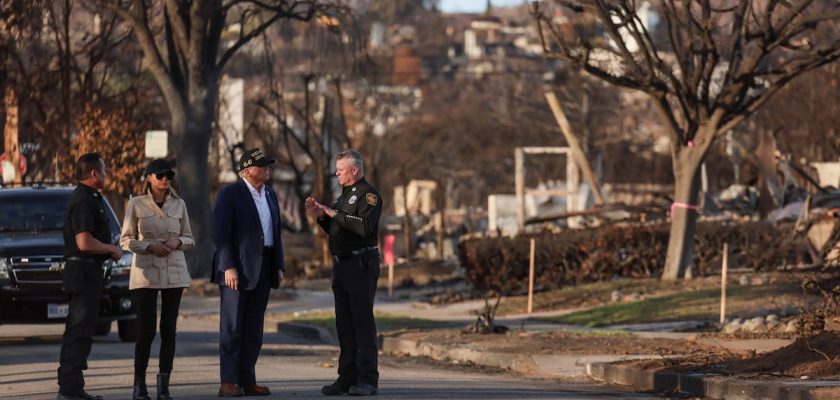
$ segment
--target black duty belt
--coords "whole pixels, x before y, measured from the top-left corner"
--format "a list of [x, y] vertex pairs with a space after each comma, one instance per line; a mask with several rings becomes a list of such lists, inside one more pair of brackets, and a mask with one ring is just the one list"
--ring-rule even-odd
[[333, 255], [333, 257], [336, 262], [351, 259], [368, 252], [375, 251], [379, 250], [377, 246], [370, 246], [368, 247], [362, 248], [339, 254]]

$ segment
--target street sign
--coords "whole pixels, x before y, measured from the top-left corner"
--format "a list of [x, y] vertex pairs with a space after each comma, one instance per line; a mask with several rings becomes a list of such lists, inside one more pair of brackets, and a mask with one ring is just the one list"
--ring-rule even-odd
[[[6, 153], [2, 153], [0, 156], [0, 172], [2, 175], [0, 181], [5, 182], [14, 182], [16, 175], [15, 167]], [[22, 177], [27, 171], [27, 165], [25, 157], [21, 154], [19, 164], [19, 172]]]
[[145, 156], [148, 158], [163, 158], [167, 156], [168, 150], [168, 132], [163, 130], [154, 130], [150, 131], [147, 131], [145, 135]]
[[0, 172], [2, 172], [2, 176], [0, 176], [0, 182], [13, 182], [15, 178], [15, 170], [13, 165], [10, 161], [6, 159], [2, 159], [0, 162]]

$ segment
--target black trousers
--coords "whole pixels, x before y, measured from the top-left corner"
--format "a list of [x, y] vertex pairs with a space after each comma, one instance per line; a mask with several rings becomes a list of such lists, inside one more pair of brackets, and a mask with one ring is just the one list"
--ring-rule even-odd
[[172, 371], [175, 350], [176, 334], [176, 325], [183, 288], [154, 289], [148, 288], [132, 290], [135, 300], [140, 328], [138, 339], [135, 345], [134, 366], [135, 378], [145, 377], [152, 343], [155, 337], [157, 321], [157, 307], [158, 291], [161, 295], [160, 332], [161, 342], [159, 354], [159, 372], [168, 373]]
[[375, 293], [380, 271], [380, 261], [378, 252], [372, 251], [351, 258], [338, 260], [333, 267], [333, 279], [332, 286], [335, 302], [336, 327], [340, 348], [338, 367], [339, 381], [351, 383], [364, 383], [378, 386], [379, 375], [377, 354], [378, 350], [376, 329], [373, 311]]
[[253, 290], [232, 290], [225, 286], [220, 287], [220, 334], [219, 338], [220, 376], [221, 383], [232, 383], [242, 386], [256, 384], [256, 372], [255, 368], [261, 349], [263, 341], [265, 312], [270, 298], [271, 284], [271, 274], [276, 274], [277, 265], [274, 259], [274, 250], [266, 247], [263, 252], [263, 263], [261, 267], [261, 274], [256, 286]]
[[87, 359], [90, 353], [92, 345], [92, 339], [99, 313], [100, 304], [104, 281], [102, 273], [101, 262], [91, 261], [66, 261], [64, 275], [64, 289], [69, 295], [69, 305], [61, 347], [58, 372], [59, 393], [66, 395], [78, 394], [84, 390], [85, 383], [82, 370], [87, 369]]

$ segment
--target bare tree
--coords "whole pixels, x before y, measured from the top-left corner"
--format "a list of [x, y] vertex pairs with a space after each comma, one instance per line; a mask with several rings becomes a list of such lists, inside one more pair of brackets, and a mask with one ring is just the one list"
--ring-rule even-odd
[[[75, 148], [81, 133], [93, 110], [104, 113], [108, 120], [117, 114], [125, 127], [132, 127], [133, 138], [102, 135], [97, 143], [105, 148], [120, 148], [128, 138], [133, 144], [145, 121], [156, 121], [159, 110], [150, 91], [153, 87], [142, 78], [137, 48], [126, 41], [131, 33], [112, 15], [102, 15], [79, 0], [40, 0], [36, 1], [0, 0], [0, 85], [13, 90], [19, 99], [22, 151], [27, 155], [28, 180], [67, 179], [65, 167], [74, 163], [67, 148]], [[117, 185], [120, 189], [111, 193], [127, 197], [131, 183], [139, 177], [131, 175], [119, 175], [128, 183]], [[105, 188], [111, 192], [115, 187]]]
[[[840, 56], [840, 36], [837, 29], [840, 18], [840, 5], [834, 0], [662, 0], [653, 7], [662, 17], [661, 37], [650, 30], [639, 11], [642, 2], [631, 0], [555, 0], [558, 9], [536, 2], [533, 11], [547, 57], [562, 59], [594, 76], [616, 85], [645, 92], [650, 96], [666, 121], [666, 130], [670, 139], [675, 183], [670, 236], [663, 279], [671, 280], [684, 278], [693, 258], [693, 236], [696, 223], [696, 207], [700, 183], [700, 168], [713, 142], [748, 118], [793, 79], [803, 73], [834, 61]], [[571, 23], [571, 28], [547, 12], [572, 12], [582, 17]]]
[[[143, 53], [145, 65], [158, 85], [166, 102], [171, 119], [170, 123], [171, 143], [178, 160], [181, 191], [188, 205], [197, 239], [203, 243], [211, 243], [208, 162], [208, 154], [222, 71], [232, 58], [269, 27], [281, 20], [310, 21], [317, 18], [331, 28], [338, 28], [338, 16], [345, 15], [347, 10], [339, 0], [271, 0], [265, 1], [243, 0], [162, 0], [156, 1], [134, 0], [87, 0], [113, 12], [130, 26]], [[192, 252], [191, 273], [203, 275], [211, 262], [212, 246], [201, 246], [200, 250]]]
[[[282, 93], [273, 88], [265, 97], [258, 100], [257, 105], [270, 120], [271, 124], [277, 128], [271, 134], [280, 159], [280, 164], [294, 175], [293, 189], [300, 201], [298, 211], [302, 217], [306, 215], [303, 200], [310, 195], [321, 197], [331, 195], [326, 172], [329, 168], [327, 154], [330, 144], [326, 139], [330, 124], [328, 120], [332, 117], [332, 101], [324, 96], [322, 109], [316, 110], [318, 104], [313, 105], [313, 94], [309, 84], [315, 79], [314, 75], [306, 74], [301, 76], [303, 93], [300, 99], [295, 99], [287, 93]], [[311, 224], [304, 219], [300, 228], [307, 231]], [[320, 121], [314, 117], [316, 113], [321, 115]], [[292, 121], [301, 121], [298, 125]]]
[[810, 161], [832, 161], [840, 158], [840, 89], [840, 64], [833, 64], [808, 73], [795, 81], [772, 100], [757, 114], [756, 123], [768, 130], [786, 132], [779, 139], [779, 149], [783, 152], [792, 155], [794, 160], [799, 160], [801, 156]]

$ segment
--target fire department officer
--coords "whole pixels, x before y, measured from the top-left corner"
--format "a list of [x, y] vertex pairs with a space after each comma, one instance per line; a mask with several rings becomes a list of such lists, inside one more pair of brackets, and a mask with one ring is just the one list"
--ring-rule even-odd
[[90, 353], [104, 282], [102, 264], [108, 258], [119, 260], [124, 252], [120, 247], [113, 245], [104, 201], [99, 191], [104, 185], [107, 172], [103, 159], [96, 153], [88, 153], [81, 156], [76, 163], [76, 174], [79, 182], [67, 205], [63, 230], [65, 246], [65, 266], [63, 278], [63, 288], [69, 295], [69, 307], [62, 343], [58, 373], [59, 393], [56, 400], [97, 400], [103, 397], [88, 394], [84, 389], [85, 384], [82, 371], [87, 369], [87, 359]]
[[339, 183], [343, 188], [342, 193], [331, 207], [326, 207], [311, 197], [306, 200], [307, 210], [318, 219], [318, 223], [329, 235], [329, 247], [334, 259], [332, 287], [335, 301], [336, 327], [340, 346], [337, 381], [321, 388], [324, 395], [338, 395], [347, 394], [359, 396], [377, 395], [379, 375], [377, 365], [377, 337], [373, 311], [374, 300], [380, 268], [380, 257], [378, 251], [378, 226], [382, 208], [382, 202], [379, 192], [364, 179], [363, 161], [360, 154], [350, 148], [336, 155], [336, 175]]

